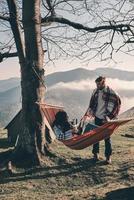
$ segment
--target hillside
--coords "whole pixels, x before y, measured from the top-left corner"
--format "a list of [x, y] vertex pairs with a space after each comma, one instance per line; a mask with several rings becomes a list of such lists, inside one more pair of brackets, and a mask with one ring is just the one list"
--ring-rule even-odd
[[[97, 76], [102, 74], [107, 76], [111, 78], [111, 79], [116, 77], [116, 81], [121, 81], [120, 85], [118, 92], [122, 99], [125, 98], [132, 100], [134, 97], [132, 86], [130, 89], [122, 88], [121, 87], [124, 83], [121, 82], [126, 79], [128, 84], [132, 85], [131, 82], [134, 76], [134, 72], [123, 71], [116, 69], [102, 68], [94, 70], [90, 70], [78, 68], [76, 69], [64, 72], [57, 72], [49, 75], [45, 77], [45, 81], [47, 86], [46, 100], [47, 102], [64, 106], [65, 110], [67, 111], [70, 118], [76, 118], [80, 119], [83, 114], [87, 108], [93, 87], [91, 86], [94, 84], [94, 80]], [[1, 80], [0, 83], [0, 126], [5, 126], [19, 110], [21, 107], [21, 96], [20, 83], [20, 79], [16, 78], [12, 78], [7, 80]]]
[[131, 108], [119, 115], [121, 116], [118, 117], [123, 118], [134, 118], [134, 107]]
[[64, 72], [57, 72], [46, 76], [46, 82], [48, 86], [54, 85], [55, 83], [60, 82], [68, 82], [84, 80], [88, 79], [92, 80], [98, 76], [98, 75], [102, 75], [107, 77], [108, 78], [115, 78], [121, 80], [134, 81], [134, 72], [124, 71], [116, 69], [104, 68], [98, 68], [95, 70], [90, 70], [79, 68], [76, 69]]
[[97, 74], [102, 74], [107, 77], [110, 78], [114, 78], [122, 80], [126, 80], [133, 81], [134, 79], [134, 72], [130, 71], [130, 72], [126, 70], [125, 72], [125, 70], [121, 70], [114, 68], [115, 69], [111, 68], [98, 68], [95, 70]]
[[16, 87], [15, 87], [3, 92], [0, 92], [0, 106], [1, 104], [0, 109], [0, 127], [4, 127], [15, 115], [19, 110], [21, 107], [21, 95], [20, 86]]
[[0, 81], [0, 92], [3, 92], [11, 89], [20, 85], [20, 79], [18, 78], [9, 78], [11, 79], [1, 80]]
[[[99, 75], [103, 75], [107, 77], [108, 78], [115, 78], [121, 80], [134, 81], [134, 73], [132, 70], [131, 72], [127, 71], [120, 70], [115, 68], [116, 69], [106, 68], [98, 68], [94, 70], [89, 70], [82, 68], [78, 68], [73, 70], [61, 72], [57, 72], [47, 75], [45, 78], [46, 85], [49, 87], [59, 82], [68, 82], [84, 80], [88, 79], [93, 80]], [[11, 89], [20, 85], [20, 79], [18, 78], [9, 78], [11, 79], [1, 80], [0, 81], [0, 92], [2, 92]]]
[[[101, 159], [98, 163], [94, 163], [92, 157], [92, 147], [87, 148], [80, 151], [71, 150], [63, 145], [62, 143], [56, 141], [53, 145], [53, 149], [55, 153], [55, 157], [52, 157], [46, 161], [44, 166], [35, 168], [27, 169], [20, 168], [16, 169], [15, 173], [11, 175], [5, 170], [0, 172], [0, 200], [69, 200], [133, 200], [134, 194], [134, 161], [133, 157], [134, 153], [134, 139], [130, 138], [122, 137], [122, 133], [128, 133], [129, 129], [134, 132], [134, 121], [127, 124], [118, 129], [112, 137], [113, 150], [112, 161], [112, 165], [105, 165], [104, 160], [104, 142], [101, 142], [101, 149], [100, 153]], [[5, 133], [0, 132], [0, 160], [2, 163], [2, 155], [4, 155], [9, 146], [7, 142]]]

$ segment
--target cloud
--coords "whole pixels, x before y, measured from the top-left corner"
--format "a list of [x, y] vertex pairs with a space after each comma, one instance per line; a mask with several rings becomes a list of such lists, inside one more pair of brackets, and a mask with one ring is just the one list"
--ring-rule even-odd
[[108, 78], [107, 80], [107, 84], [115, 90], [134, 90], [134, 81], [125, 81], [117, 79], [112, 79]]
[[[107, 85], [108, 85], [114, 89], [116, 91], [120, 92], [121, 96], [122, 104], [120, 113], [121, 113], [125, 111], [134, 106], [134, 81], [122, 81], [124, 80], [113, 79], [107, 78]], [[75, 81], [73, 82], [65, 83], [61, 82], [57, 84], [56, 85], [49, 88], [50, 90], [53, 89], [66, 89], [79, 91], [81, 92], [85, 92], [90, 93], [96, 86], [94, 80], [91, 80], [88, 79], [77, 82]], [[133, 94], [129, 97], [131, 98], [128, 98], [127, 94]], [[129, 92], [126, 92], [127, 91]], [[75, 93], [74, 94], [75, 96]]]
[[[50, 89], [55, 89], [53, 88], [57, 89], [59, 88], [63, 89], [78, 90], [93, 90], [96, 86], [94, 80], [86, 79], [87, 80], [82, 80], [78, 82], [78, 81], [69, 82], [69, 83], [60, 82], [57, 84], [49, 88]], [[108, 85], [113, 89], [116, 90], [134, 90], [134, 81], [123, 81], [123, 80], [107, 78], [106, 83]]]
[[78, 81], [80, 82], [76, 81], [67, 83], [61, 82], [49, 88], [50, 89], [56, 89], [60, 88], [63, 89], [78, 90], [91, 90], [95, 88], [95, 84], [93, 80], [91, 80], [85, 79], [87, 80]]

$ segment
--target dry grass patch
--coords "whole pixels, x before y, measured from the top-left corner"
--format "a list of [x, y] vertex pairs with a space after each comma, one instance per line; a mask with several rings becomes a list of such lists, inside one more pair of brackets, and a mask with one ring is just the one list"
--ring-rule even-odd
[[[95, 164], [92, 159], [92, 152], [91, 154], [92, 147], [90, 147], [80, 151], [71, 150], [60, 143], [59, 142], [55, 143], [53, 147], [55, 151], [55, 157], [50, 157], [51, 165], [42, 167], [43, 168], [38, 167], [29, 169], [18, 169], [16, 174], [10, 175], [6, 171], [0, 173], [0, 200], [45, 200], [80, 200], [84, 199], [93, 200], [133, 200], [134, 194], [134, 139], [121, 136], [127, 133], [134, 132], [134, 126], [132, 122], [127, 125], [120, 128], [117, 133], [112, 136], [113, 150], [112, 165], [104, 165], [104, 144], [105, 143], [101, 142], [101, 152], [102, 160]], [[4, 146], [4, 142], [0, 143], [0, 153], [5, 152], [8, 147]]]

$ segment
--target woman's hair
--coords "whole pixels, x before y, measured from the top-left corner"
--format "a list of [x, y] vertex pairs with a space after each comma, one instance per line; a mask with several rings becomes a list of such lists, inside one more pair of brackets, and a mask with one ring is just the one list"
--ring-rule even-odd
[[58, 125], [62, 125], [64, 121], [65, 122], [68, 121], [68, 117], [66, 112], [64, 111], [60, 111], [56, 113], [55, 118], [55, 124]]
[[60, 111], [56, 113], [54, 123], [53, 121], [53, 126], [57, 125], [55, 126], [60, 125], [63, 131], [69, 130], [71, 127], [70, 123], [68, 121], [68, 116], [66, 112], [64, 111]]

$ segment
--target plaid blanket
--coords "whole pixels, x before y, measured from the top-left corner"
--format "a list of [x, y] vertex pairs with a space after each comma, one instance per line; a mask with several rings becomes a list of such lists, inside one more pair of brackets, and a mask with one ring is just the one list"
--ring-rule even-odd
[[[103, 93], [102, 97], [105, 103], [105, 116], [107, 116], [111, 119], [115, 118], [118, 114], [120, 110], [121, 103], [121, 99], [120, 98], [112, 89], [107, 86], [103, 89]], [[97, 89], [95, 89], [91, 97], [89, 107], [92, 111], [95, 116], [95, 114], [97, 109], [98, 101], [99, 90]]]
[[62, 129], [60, 125], [56, 126], [56, 124], [53, 128], [55, 134], [57, 139], [60, 140], [67, 140], [72, 138], [73, 136], [72, 130], [71, 129], [67, 130], [64, 132], [63, 133]]

